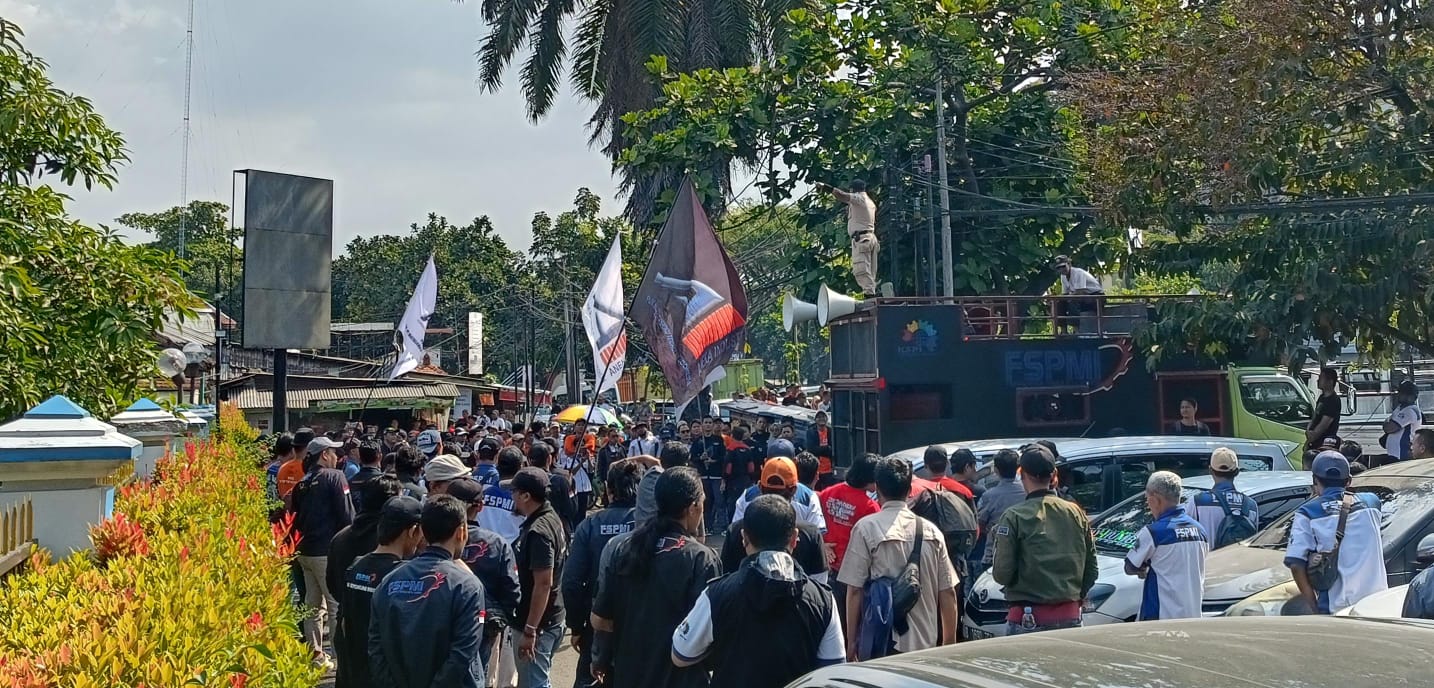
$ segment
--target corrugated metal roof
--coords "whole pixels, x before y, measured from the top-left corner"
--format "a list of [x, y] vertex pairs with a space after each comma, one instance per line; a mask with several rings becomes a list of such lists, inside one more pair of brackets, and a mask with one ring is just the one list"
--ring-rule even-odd
[[[372, 389], [372, 400], [425, 399], [451, 401], [457, 398], [458, 391], [455, 385], [444, 383], [379, 385]], [[307, 408], [316, 402], [359, 401], [368, 398], [370, 390], [365, 387], [342, 387], [336, 388], [297, 390], [288, 390], [286, 397], [288, 407], [292, 409]], [[272, 392], [252, 389], [243, 389], [231, 394], [229, 401], [242, 409], [258, 409], [273, 408]]]

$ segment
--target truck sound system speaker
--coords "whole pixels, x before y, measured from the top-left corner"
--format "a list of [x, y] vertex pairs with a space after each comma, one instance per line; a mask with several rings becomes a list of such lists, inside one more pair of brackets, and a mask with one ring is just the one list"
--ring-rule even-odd
[[782, 319], [784, 330], [789, 332], [798, 324], [808, 322], [817, 319], [818, 315], [816, 304], [803, 301], [789, 293], [783, 296], [782, 305]]
[[822, 285], [819, 292], [816, 309], [819, 324], [824, 327], [833, 320], [855, 312], [863, 302], [838, 292], [833, 291], [826, 285]]

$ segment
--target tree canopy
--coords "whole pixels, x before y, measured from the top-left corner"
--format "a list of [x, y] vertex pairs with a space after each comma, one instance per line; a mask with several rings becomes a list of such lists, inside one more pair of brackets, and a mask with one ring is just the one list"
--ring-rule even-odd
[[1169, 306], [1148, 343], [1216, 355], [1252, 351], [1299, 360], [1357, 341], [1371, 354], [1386, 358], [1403, 344], [1434, 354], [1434, 276], [1431, 272], [1430, 126], [1434, 108], [1434, 20], [1425, 3], [1395, 0], [1231, 0], [1219, 3], [1179, 3], [1171, 0], [1150, 3], [1133, 40], [1135, 59], [1118, 70], [1091, 70], [1071, 75], [1073, 99], [1086, 135], [1089, 182], [1084, 188], [1109, 221], [1155, 229], [1151, 248], [1141, 253], [1140, 267], [1162, 274], [1192, 273], [1201, 266], [1224, 261], [1241, 267], [1215, 298]]
[[[230, 227], [229, 208], [225, 203], [195, 200], [182, 207], [177, 206], [158, 213], [126, 213], [115, 220], [119, 224], [147, 234], [155, 239], [148, 246], [177, 255], [180, 251], [180, 235], [183, 230], [185, 262], [183, 272], [184, 282], [190, 291], [212, 302], [221, 302], [223, 310], [231, 315], [243, 313], [243, 251], [236, 246], [243, 239], [243, 228]], [[216, 268], [219, 281], [216, 286]]]
[[99, 416], [113, 412], [137, 398], [140, 383], [156, 375], [156, 335], [169, 307], [188, 312], [197, 304], [184, 288], [170, 255], [148, 247], [126, 245], [109, 229], [89, 227], [68, 217], [64, 208], [67, 197], [49, 184], [51, 179], [67, 185], [110, 188], [125, 157], [122, 136], [107, 127], [88, 100], [57, 89], [46, 74], [46, 63], [23, 48], [20, 28], [0, 18], [0, 293], [0, 417], [20, 413], [51, 395], [63, 394]]
[[[654, 58], [649, 67], [663, 76], [663, 91], [656, 108], [626, 117], [633, 142], [621, 164], [640, 170], [675, 166], [690, 174], [711, 207], [721, 208], [725, 197], [721, 179], [708, 172], [728, 160], [740, 161], [758, 174], [755, 184], [769, 203], [795, 200], [820, 242], [815, 253], [836, 261], [848, 242], [834, 201], [803, 190], [815, 181], [843, 186], [858, 178], [866, 182], [879, 207], [878, 229], [883, 242], [881, 272], [915, 263], [935, 215], [926, 191], [945, 185], [953, 195], [955, 293], [1040, 293], [1051, 283], [1050, 257], [1060, 252], [1110, 260], [1124, 235], [1062, 210], [1085, 205], [1072, 160], [1076, 119], [1056, 96], [1065, 89], [1064, 70], [1112, 63], [1121, 50], [1129, 14], [1121, 2], [1097, 0], [1075, 2], [860, 0], [845, 4], [850, 14], [799, 10], [787, 13], [786, 39], [771, 67], [683, 72], [664, 59]], [[934, 88], [943, 86], [951, 162], [948, 180], [939, 179], [930, 163], [935, 141]], [[901, 269], [898, 293], [920, 292], [912, 271]], [[833, 287], [851, 287], [846, 276]]]

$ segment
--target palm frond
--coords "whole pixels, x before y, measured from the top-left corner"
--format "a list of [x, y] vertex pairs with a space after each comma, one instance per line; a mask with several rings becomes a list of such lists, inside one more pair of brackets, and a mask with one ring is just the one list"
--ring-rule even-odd
[[[522, 48], [534, 19], [543, 7], [545, 0], [485, 0], [483, 4], [483, 16], [492, 28], [481, 44], [477, 55], [480, 65], [479, 84], [484, 90], [495, 91], [501, 87], [503, 73], [512, 59]], [[546, 0], [550, 2], [560, 2], [564, 0]]]
[[574, 47], [573, 64], [570, 80], [571, 85], [580, 96], [590, 100], [598, 100], [605, 86], [601, 77], [607, 55], [606, 30], [612, 8], [612, 0], [590, 0], [578, 20], [574, 33]]
[[533, 43], [530, 55], [522, 70], [522, 85], [526, 100], [529, 119], [536, 122], [546, 115], [553, 103], [565, 64], [566, 45], [562, 29], [563, 22], [574, 11], [576, 0], [548, 0], [533, 28]]

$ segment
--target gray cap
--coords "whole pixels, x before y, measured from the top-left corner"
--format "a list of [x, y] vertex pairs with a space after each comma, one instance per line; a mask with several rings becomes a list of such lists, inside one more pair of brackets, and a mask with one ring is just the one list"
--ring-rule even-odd
[[1351, 475], [1349, 461], [1344, 455], [1337, 451], [1322, 451], [1314, 459], [1311, 470], [1315, 478], [1327, 480], [1335, 480], [1340, 481], [1349, 479]]
[[320, 453], [325, 449], [336, 449], [342, 447], [344, 444], [328, 438], [327, 436], [320, 435], [310, 440], [306, 450], [308, 455], [315, 455]]

